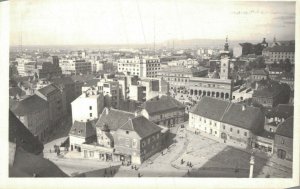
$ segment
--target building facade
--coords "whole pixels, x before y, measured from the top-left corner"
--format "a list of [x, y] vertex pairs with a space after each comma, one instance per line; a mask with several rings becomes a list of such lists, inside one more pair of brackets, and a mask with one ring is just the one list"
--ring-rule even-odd
[[203, 135], [218, 141], [226, 143], [230, 145], [245, 149], [252, 145], [252, 141], [254, 136], [258, 133], [262, 131], [264, 127], [264, 118], [263, 114], [259, 108], [252, 107], [239, 104], [235, 104], [228, 101], [213, 98], [209, 97], [203, 97], [197, 104], [189, 113], [189, 124], [187, 129], [199, 134]]
[[75, 120], [79, 121], [84, 121], [98, 119], [104, 107], [104, 98], [102, 94], [97, 90], [93, 90], [91, 89], [86, 91], [83, 94], [77, 98], [71, 103], [72, 109], [72, 114], [73, 124]]
[[119, 59], [117, 63], [118, 67], [118, 72], [122, 72], [126, 74], [127, 75], [135, 75], [141, 77], [148, 77], [152, 78], [157, 77], [157, 74], [160, 69], [160, 59], [157, 57], [152, 57], [146, 56], [144, 57], [124, 58]]
[[168, 66], [168, 67], [161, 69], [158, 73], [158, 78], [161, 78], [169, 83], [171, 89], [173, 89], [181, 87], [185, 87], [189, 84], [191, 76], [192, 77], [203, 77], [207, 75], [208, 71], [208, 69], [203, 67], [197, 68], [194, 67], [190, 68], [180, 67], [172, 66]]

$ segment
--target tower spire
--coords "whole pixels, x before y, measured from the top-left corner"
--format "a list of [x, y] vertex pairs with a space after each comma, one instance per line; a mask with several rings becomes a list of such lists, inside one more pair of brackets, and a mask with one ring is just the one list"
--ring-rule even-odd
[[224, 47], [224, 51], [229, 51], [228, 38], [228, 36], [226, 36], [225, 46]]

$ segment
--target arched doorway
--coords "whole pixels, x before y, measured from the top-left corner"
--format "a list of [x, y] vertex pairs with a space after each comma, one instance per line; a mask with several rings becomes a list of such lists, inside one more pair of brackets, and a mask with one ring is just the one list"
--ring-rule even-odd
[[197, 90], [194, 91], [196, 97], [197, 94]]
[[218, 91], [216, 94], [217, 99], [218, 98], [219, 98], [220, 95]]
[[202, 91], [200, 89], [199, 91], [199, 96], [203, 95], [202, 94]]
[[193, 90], [191, 88], [190, 92], [190, 95], [193, 95]]
[[212, 97], [215, 97], [215, 92], [212, 92]]
[[222, 91], [221, 95], [221, 98], [224, 98], [224, 93]]
[[206, 91], [203, 91], [203, 96], [206, 96]]
[[207, 96], [210, 96], [211, 94], [211, 92], [209, 90], [207, 93]]

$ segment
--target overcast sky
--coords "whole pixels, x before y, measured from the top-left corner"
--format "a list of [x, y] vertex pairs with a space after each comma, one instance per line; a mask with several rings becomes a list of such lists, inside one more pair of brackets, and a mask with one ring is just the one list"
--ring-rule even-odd
[[22, 35], [22, 45], [63, 45], [116, 44], [147, 43], [153, 43], [155, 37], [156, 43], [171, 39], [223, 39], [228, 35], [231, 40], [260, 40], [265, 36], [270, 42], [275, 35], [278, 40], [290, 40], [295, 38], [295, 2], [230, 2], [214, 1], [214, 2], [195, 0], [115, 0], [21, 0], [12, 0], [10, 4], [10, 41], [11, 45], [20, 45]]

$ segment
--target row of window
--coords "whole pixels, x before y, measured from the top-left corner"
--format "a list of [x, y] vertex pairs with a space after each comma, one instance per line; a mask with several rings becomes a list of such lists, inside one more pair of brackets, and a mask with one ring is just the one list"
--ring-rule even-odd
[[[236, 131], [237, 134], [240, 134], [240, 130], [238, 128]], [[231, 126], [230, 128], [230, 132], [233, 132], [233, 128]], [[223, 124], [223, 130], [227, 129], [226, 128], [225, 124], [224, 126]], [[244, 136], [247, 136], [247, 132], [244, 132]]]

